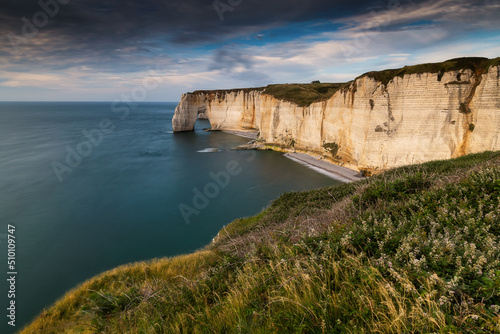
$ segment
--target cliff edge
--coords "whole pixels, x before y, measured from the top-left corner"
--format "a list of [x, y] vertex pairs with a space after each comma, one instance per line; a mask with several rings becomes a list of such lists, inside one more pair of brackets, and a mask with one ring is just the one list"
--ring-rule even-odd
[[346, 84], [308, 84], [274, 85], [256, 88], [209, 91], [200, 91], [184, 94], [177, 108], [172, 122], [174, 132], [193, 130], [198, 114], [206, 114], [213, 129], [258, 131], [260, 140], [264, 147], [284, 151], [297, 151], [320, 154], [332, 162], [358, 170], [375, 171], [433, 160], [454, 158], [471, 153], [500, 149], [500, 59], [474, 58], [457, 58], [442, 63], [424, 64], [397, 69], [367, 73]]

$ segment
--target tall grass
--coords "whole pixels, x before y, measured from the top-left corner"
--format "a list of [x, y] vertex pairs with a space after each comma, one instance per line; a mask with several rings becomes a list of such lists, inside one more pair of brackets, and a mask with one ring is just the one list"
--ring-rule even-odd
[[255, 217], [234, 221], [207, 249], [189, 255], [120, 267], [91, 280], [69, 293], [51, 308], [40, 315], [24, 332], [37, 333], [291, 333], [500, 333], [500, 152], [489, 152], [457, 159], [401, 168], [358, 183], [308, 192], [286, 194], [272, 203], [270, 207]]

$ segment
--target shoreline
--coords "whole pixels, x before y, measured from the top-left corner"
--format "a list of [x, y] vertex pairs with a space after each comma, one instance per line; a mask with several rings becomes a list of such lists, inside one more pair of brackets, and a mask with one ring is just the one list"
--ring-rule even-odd
[[332, 163], [319, 159], [311, 155], [304, 153], [285, 153], [284, 156], [292, 160], [302, 164], [323, 174], [337, 180], [348, 183], [353, 182], [364, 179], [359, 172], [350, 169], [342, 166], [336, 165]]
[[[290, 153], [284, 153], [285, 157], [291, 160], [304, 165], [322, 174], [339, 181], [349, 183], [364, 179], [361, 175], [360, 172], [319, 159], [311, 154], [292, 152]], [[255, 140], [257, 139], [257, 132], [249, 132], [233, 130], [223, 130], [223, 132]]]

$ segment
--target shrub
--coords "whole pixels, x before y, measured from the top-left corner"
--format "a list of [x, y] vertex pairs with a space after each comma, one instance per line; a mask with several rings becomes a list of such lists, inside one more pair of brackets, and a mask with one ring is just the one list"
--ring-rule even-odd
[[337, 154], [340, 147], [337, 143], [333, 142], [329, 143], [324, 143], [322, 146], [324, 149], [331, 153], [332, 157], [336, 157]]

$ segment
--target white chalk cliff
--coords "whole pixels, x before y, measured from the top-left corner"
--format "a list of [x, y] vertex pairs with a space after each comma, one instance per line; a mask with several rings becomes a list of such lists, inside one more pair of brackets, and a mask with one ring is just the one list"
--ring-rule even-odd
[[[175, 132], [193, 130], [198, 114], [203, 113], [207, 115], [213, 129], [228, 130], [252, 130], [260, 132], [260, 140], [277, 149], [290, 151], [294, 150], [322, 155], [337, 163], [356, 169], [380, 170], [403, 165], [456, 157], [471, 153], [500, 149], [500, 66], [492, 66], [481, 73], [466, 69], [441, 73], [406, 74], [402, 77], [396, 76], [385, 84], [368, 75], [362, 76], [338, 91], [329, 99], [302, 107], [291, 102], [283, 101], [265, 93], [264, 89], [250, 89], [219, 91], [202, 91], [184, 94], [175, 112], [172, 125]], [[327, 150], [328, 144], [340, 147], [335, 154]]]

